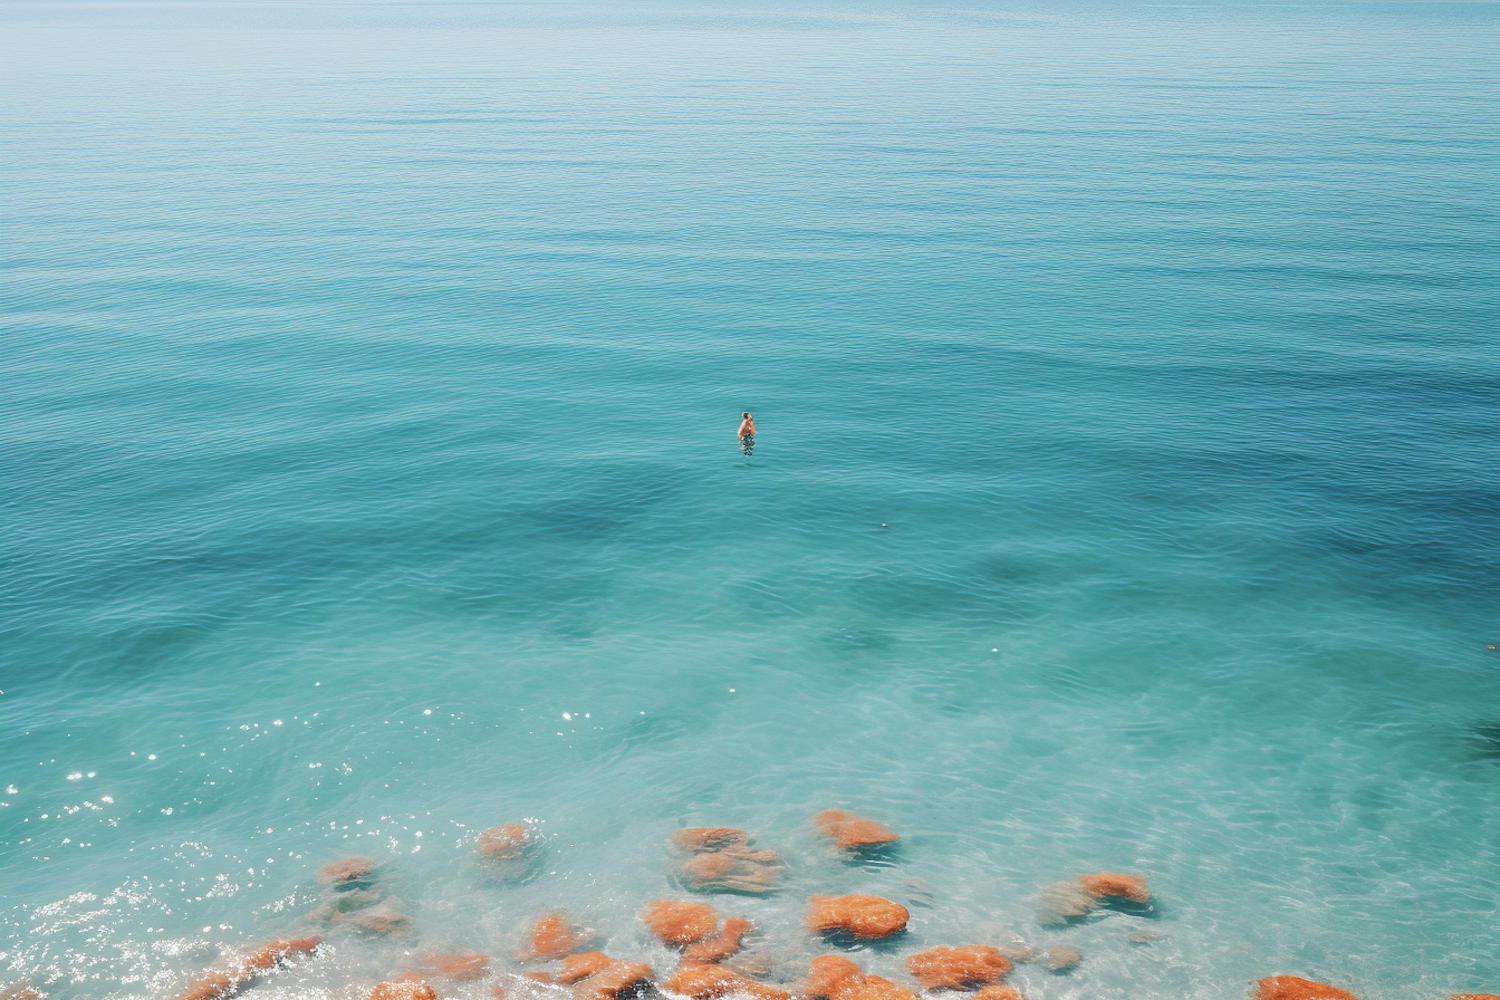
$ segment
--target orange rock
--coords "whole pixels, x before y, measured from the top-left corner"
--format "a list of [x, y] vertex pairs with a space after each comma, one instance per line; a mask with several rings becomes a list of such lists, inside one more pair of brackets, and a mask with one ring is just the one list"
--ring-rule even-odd
[[1278, 976], [1257, 981], [1257, 1000], [1359, 1000], [1353, 994], [1332, 986], [1292, 976]]
[[1099, 874], [1080, 876], [1077, 881], [1089, 894], [1097, 898], [1111, 897], [1128, 899], [1134, 902], [1143, 904], [1151, 902], [1151, 895], [1147, 888], [1147, 876], [1112, 873], [1099, 873]]
[[614, 1000], [622, 995], [637, 993], [643, 985], [652, 982], [653, 973], [648, 965], [616, 960], [602, 970], [574, 985], [573, 990], [575, 1000]]
[[813, 959], [808, 975], [798, 992], [809, 1000], [831, 1000], [863, 975], [862, 970], [852, 961], [844, 957], [835, 955], [826, 955]]
[[520, 978], [543, 984], [550, 984], [554, 982], [554, 977], [548, 973], [539, 971], [520, 973]]
[[909, 918], [907, 909], [882, 897], [858, 895], [840, 897], [814, 896], [809, 899], [811, 906], [807, 919], [808, 929], [815, 933], [822, 933], [843, 931], [861, 938], [884, 938], [903, 930]]
[[230, 971], [216, 971], [208, 973], [180, 996], [178, 1000], [217, 1000], [235, 995], [255, 978], [256, 973], [285, 966], [290, 958], [313, 953], [321, 943], [321, 938], [311, 937], [299, 939], [281, 939], [239, 956], [231, 964]]
[[423, 959], [425, 966], [432, 974], [456, 981], [470, 981], [479, 979], [484, 975], [489, 963], [488, 957], [482, 954], [472, 953], [467, 954], [427, 953]]
[[369, 995], [368, 1000], [438, 1000], [438, 994], [427, 984], [419, 980], [418, 981], [388, 981], [377, 984]]
[[28, 983], [23, 982], [0, 988], [0, 1000], [45, 1000], [47, 994], [39, 991]]
[[1020, 992], [1011, 986], [1003, 985], [996, 985], [984, 988], [973, 994], [970, 1000], [1027, 1000]]
[[750, 921], [742, 918], [729, 918], [718, 935], [687, 946], [682, 954], [685, 963], [716, 963], [735, 954], [740, 950], [742, 937], [754, 930]]
[[837, 1000], [918, 1000], [915, 994], [891, 981], [875, 975], [866, 975], [858, 982], [853, 984], [838, 996]]
[[480, 853], [486, 857], [495, 860], [512, 860], [520, 858], [531, 841], [530, 833], [523, 824], [505, 824], [489, 828], [481, 834], [478, 846]]
[[752, 841], [750, 835], [742, 830], [725, 827], [699, 827], [680, 829], [672, 834], [672, 840], [678, 846], [691, 852], [716, 852], [735, 846], [748, 846]]
[[829, 809], [814, 816], [814, 823], [822, 833], [832, 839], [838, 847], [849, 849], [869, 847], [899, 840], [899, 836], [880, 823], [843, 810]]
[[755, 1000], [791, 1000], [791, 994], [762, 984], [717, 965], [707, 964], [684, 964], [665, 984], [667, 990], [700, 1000], [709, 1000], [730, 995], [751, 997]]
[[378, 866], [377, 862], [367, 857], [356, 856], [337, 861], [324, 866], [316, 872], [316, 880], [322, 884], [334, 886], [362, 881], [368, 878]]
[[532, 930], [529, 946], [519, 952], [516, 957], [521, 961], [548, 961], [560, 958], [573, 952], [585, 942], [587, 936], [581, 932], [562, 914], [553, 914], [538, 920]]
[[563, 960], [561, 969], [555, 977], [556, 981], [565, 984], [572, 984], [602, 972], [615, 961], [602, 952], [588, 952], [569, 956]]
[[664, 941], [671, 944], [686, 945], [702, 939], [714, 933], [718, 924], [718, 916], [712, 907], [699, 903], [680, 901], [657, 901], [642, 911], [641, 918], [653, 932]]
[[910, 956], [906, 964], [909, 972], [927, 990], [945, 989], [960, 990], [996, 983], [1010, 971], [1011, 963], [997, 948], [986, 946], [967, 946], [963, 947], [938, 947]]

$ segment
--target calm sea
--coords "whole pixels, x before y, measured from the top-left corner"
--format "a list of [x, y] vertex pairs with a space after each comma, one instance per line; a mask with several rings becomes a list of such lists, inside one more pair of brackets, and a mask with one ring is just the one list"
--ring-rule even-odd
[[[612, 2], [0, 1], [0, 983], [28, 981], [62, 999], [174, 997], [221, 954], [310, 926], [319, 865], [356, 853], [382, 862], [377, 888], [413, 921], [396, 940], [325, 927], [323, 956], [267, 979], [257, 997], [352, 1000], [430, 951], [480, 951], [503, 973], [532, 919], [557, 907], [596, 929], [602, 950], [670, 972], [676, 960], [636, 919], [644, 902], [682, 896], [667, 835], [682, 825], [742, 826], [787, 861], [780, 893], [709, 899], [759, 926], [750, 950], [784, 981], [829, 947], [800, 930], [810, 893], [876, 892], [911, 908], [905, 937], [849, 953], [868, 970], [902, 980], [905, 956], [935, 944], [1071, 945], [1085, 957], [1067, 976], [1022, 963], [1010, 979], [1033, 1000], [1239, 1000], [1254, 977], [1301, 974], [1380, 1000], [1500, 991], [1500, 418], [1500, 4], [1489, 2]], [[1048, 929], [1034, 915], [1044, 886], [1098, 870], [1147, 874], [1157, 907]], [[817, 839], [809, 818], [828, 806], [861, 811], [903, 835], [898, 851], [850, 864]], [[475, 861], [480, 830], [527, 822], [537, 842], [525, 879], [497, 880]], [[748, 456], [734, 436], [743, 409], [761, 432]], [[445, 997], [487, 997], [484, 984], [443, 987]]]

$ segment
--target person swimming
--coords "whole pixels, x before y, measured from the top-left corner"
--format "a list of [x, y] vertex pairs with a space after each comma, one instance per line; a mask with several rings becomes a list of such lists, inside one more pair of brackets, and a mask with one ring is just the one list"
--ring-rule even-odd
[[746, 411], [742, 415], [742, 422], [739, 428], [738, 435], [742, 445], [753, 445], [756, 430], [753, 417], [750, 412]]

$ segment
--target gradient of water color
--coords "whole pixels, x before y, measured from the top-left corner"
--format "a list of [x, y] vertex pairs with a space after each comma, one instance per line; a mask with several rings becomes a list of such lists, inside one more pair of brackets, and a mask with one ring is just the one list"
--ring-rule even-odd
[[[531, 917], [559, 905], [594, 925], [607, 951], [671, 968], [634, 913], [674, 887], [666, 835], [681, 824], [738, 824], [789, 860], [785, 891], [723, 904], [761, 926], [755, 948], [791, 969], [823, 949], [799, 931], [808, 893], [879, 891], [913, 909], [906, 940], [853, 957], [892, 977], [918, 947], [1020, 938], [1085, 952], [1068, 977], [1023, 965], [1012, 978], [1032, 1000], [1242, 998], [1247, 979], [1285, 972], [1330, 980], [1370, 1000], [1500, 991], [1500, 667], [1495, 651], [1496, 518], [1500, 9], [1495, 3], [606, 3], [0, 2], [0, 499], [0, 982], [27, 979], [63, 998], [171, 996], [220, 953], [290, 931], [318, 899], [311, 872], [344, 853], [375, 855], [415, 925], [400, 945], [332, 931], [327, 955], [256, 989], [262, 997], [347, 998], [422, 950], [484, 950], [505, 966]], [[1061, 932], [1035, 925], [1035, 895], [1047, 883], [1097, 869], [1147, 873], [1161, 903], [1154, 920], [1116, 914]], [[829, 854], [807, 823], [828, 805], [867, 811], [904, 834], [896, 856], [861, 867]], [[473, 862], [479, 829], [530, 819], [546, 844], [535, 879], [497, 884]], [[749, 458], [733, 437], [744, 408], [761, 428]]]

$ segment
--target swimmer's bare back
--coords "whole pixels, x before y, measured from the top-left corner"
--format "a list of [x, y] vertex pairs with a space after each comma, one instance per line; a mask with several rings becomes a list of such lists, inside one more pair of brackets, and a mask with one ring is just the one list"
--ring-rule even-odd
[[753, 440], [756, 430], [753, 416], [748, 412], [744, 412], [742, 422], [739, 428], [738, 435], [742, 442]]

